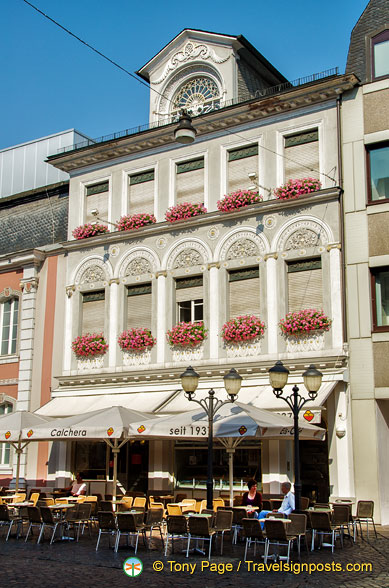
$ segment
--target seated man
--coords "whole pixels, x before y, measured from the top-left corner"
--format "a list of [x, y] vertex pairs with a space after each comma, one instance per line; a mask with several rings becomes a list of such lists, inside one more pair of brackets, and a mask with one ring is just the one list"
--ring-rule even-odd
[[[287, 516], [295, 509], [295, 499], [294, 495], [291, 491], [291, 484], [288, 482], [283, 482], [281, 486], [281, 490], [284, 495], [284, 498], [280, 508], [277, 510], [270, 511], [268, 510], [263, 510], [258, 513], [254, 513], [254, 516], [259, 519], [266, 518], [266, 515], [272, 512], [277, 512], [282, 513]], [[262, 528], [264, 528], [264, 523], [261, 523]]]
[[76, 480], [73, 481], [71, 486], [68, 487], [67, 490], [70, 490], [70, 494], [71, 496], [75, 496], [86, 495], [86, 491], [87, 487], [85, 483], [83, 481], [81, 473], [77, 473], [76, 476]]

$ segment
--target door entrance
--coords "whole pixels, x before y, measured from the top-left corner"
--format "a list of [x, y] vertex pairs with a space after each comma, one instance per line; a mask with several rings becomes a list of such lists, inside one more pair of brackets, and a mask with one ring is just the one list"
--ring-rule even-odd
[[[328, 456], [328, 444], [327, 439], [328, 435], [326, 435], [326, 439], [323, 441], [308, 440], [299, 442], [300, 452], [300, 472], [302, 487], [302, 496], [310, 498], [311, 502], [328, 502], [330, 494]], [[320, 426], [326, 430], [326, 423], [322, 420]]]

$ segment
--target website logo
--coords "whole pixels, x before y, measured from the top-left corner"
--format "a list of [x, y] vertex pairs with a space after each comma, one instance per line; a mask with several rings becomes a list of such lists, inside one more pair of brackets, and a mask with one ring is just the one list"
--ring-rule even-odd
[[143, 569], [143, 564], [141, 560], [135, 557], [130, 557], [125, 560], [123, 565], [123, 569], [126, 575], [130, 577], [134, 577], [138, 576], [142, 573]]

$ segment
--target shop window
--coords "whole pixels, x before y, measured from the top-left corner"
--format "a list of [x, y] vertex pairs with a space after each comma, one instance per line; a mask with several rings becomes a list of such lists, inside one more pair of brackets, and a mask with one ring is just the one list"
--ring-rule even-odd
[[368, 183], [368, 198], [370, 202], [380, 201], [389, 199], [389, 142], [377, 145], [367, 147], [367, 161]]
[[372, 292], [373, 314], [373, 329], [377, 331], [389, 331], [389, 266], [372, 271], [371, 275], [372, 277]]
[[[0, 443], [0, 466], [9, 466], [10, 464], [11, 451], [11, 447], [9, 443]], [[13, 412], [13, 406], [10, 402], [5, 402], [0, 405], [0, 416]]]
[[0, 306], [0, 318], [1, 340], [1, 355], [8, 355], [16, 353], [18, 329], [19, 299], [15, 297], [2, 302]]
[[189, 202], [193, 204], [197, 204], [204, 203], [204, 157], [195, 160], [178, 163], [176, 165], [176, 204], [180, 204], [184, 202]]
[[104, 333], [105, 311], [105, 291], [101, 290], [82, 294], [82, 334], [91, 333]]
[[256, 179], [258, 173], [258, 144], [252, 145], [238, 148], [228, 151], [227, 168], [228, 187], [227, 191], [230, 193], [242, 189], [247, 189], [253, 185], [253, 180], [248, 176], [254, 174]]
[[228, 273], [229, 287], [229, 319], [242, 315], [251, 315], [260, 316], [260, 297], [259, 268], [246, 268], [231, 271]]
[[389, 75], [389, 31], [388, 29], [378, 34], [372, 38], [372, 74], [373, 79], [385, 77]]
[[127, 288], [127, 329], [138, 327], [151, 329], [152, 305], [152, 290], [150, 282], [149, 284], [144, 284], [133, 286]]
[[285, 181], [292, 179], [299, 179], [307, 177], [311, 177], [316, 179], [320, 179], [319, 166], [319, 146], [318, 129], [311, 130], [302, 132], [284, 137], [284, 171]]
[[96, 220], [95, 216], [90, 212], [93, 210], [98, 210], [98, 215], [101, 219], [108, 220], [108, 198], [109, 182], [105, 181], [86, 186], [86, 209], [85, 222], [90, 222]]
[[177, 279], [175, 284], [176, 288], [177, 320], [179, 322], [188, 322], [203, 321], [203, 279], [201, 275], [200, 277], [194, 277]]
[[150, 214], [154, 214], [154, 189], [155, 185], [154, 178], [154, 170], [130, 175], [129, 180], [128, 214], [132, 215], [140, 213]]
[[306, 309], [322, 309], [323, 305], [322, 282], [322, 269], [321, 258], [287, 263], [288, 299], [288, 312], [295, 312]]

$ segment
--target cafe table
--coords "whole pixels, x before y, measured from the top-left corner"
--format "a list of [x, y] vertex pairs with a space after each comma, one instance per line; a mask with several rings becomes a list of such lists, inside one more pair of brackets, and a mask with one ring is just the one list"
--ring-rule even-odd
[[[54, 512], [58, 511], [59, 522], [62, 529], [66, 521], [65, 516], [67, 510], [74, 507], [76, 505], [69, 503], [61, 503], [52, 505], [46, 507]], [[56, 541], [72, 541], [75, 539], [62, 533], [62, 536], [54, 540]]]

